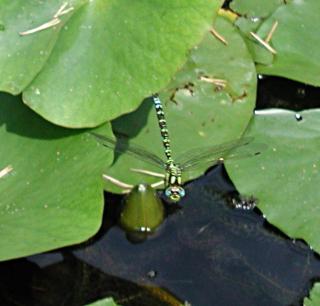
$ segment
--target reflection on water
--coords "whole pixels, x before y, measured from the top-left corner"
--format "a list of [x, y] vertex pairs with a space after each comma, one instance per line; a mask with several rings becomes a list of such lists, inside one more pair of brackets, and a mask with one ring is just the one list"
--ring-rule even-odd
[[308, 292], [312, 280], [320, 276], [320, 262], [306, 245], [288, 239], [271, 228], [255, 210], [242, 210], [231, 208], [225, 195], [235, 191], [225, 176], [223, 166], [215, 168], [205, 176], [186, 186], [187, 195], [180, 203], [182, 208], [171, 211], [165, 222], [155, 236], [139, 244], [130, 243], [121, 229], [114, 225], [114, 219], [107, 217], [117, 214], [118, 197], [107, 197], [110, 201], [106, 211], [104, 225], [98, 234], [88, 242], [75, 247], [0, 264], [0, 305], [82, 305], [106, 296], [112, 296], [122, 305], [153, 306], [162, 305], [177, 305], [181, 302], [187, 301], [194, 306], [229, 305], [246, 306], [255, 305], [264, 306], [297, 305]]

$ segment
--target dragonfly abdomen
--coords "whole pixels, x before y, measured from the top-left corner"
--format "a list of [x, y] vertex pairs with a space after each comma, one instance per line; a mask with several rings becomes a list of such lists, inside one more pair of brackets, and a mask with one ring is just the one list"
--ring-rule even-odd
[[158, 122], [160, 129], [160, 131], [162, 138], [163, 145], [165, 149], [165, 154], [168, 160], [172, 161], [172, 151], [171, 151], [169, 135], [166, 121], [165, 116], [160, 99], [157, 95], [152, 96], [155, 107], [158, 121]]
[[185, 195], [185, 191], [182, 186], [181, 172], [181, 168], [177, 165], [174, 162], [172, 155], [168, 130], [164, 112], [162, 106], [161, 102], [157, 94], [152, 96], [155, 107], [157, 117], [163, 144], [165, 150], [165, 154], [167, 159], [166, 164], [166, 184], [165, 195], [173, 201], [178, 202]]

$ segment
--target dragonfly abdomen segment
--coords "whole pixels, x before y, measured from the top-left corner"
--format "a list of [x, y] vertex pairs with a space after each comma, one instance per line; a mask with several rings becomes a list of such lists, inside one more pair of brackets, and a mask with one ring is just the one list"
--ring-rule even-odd
[[160, 131], [162, 138], [163, 145], [165, 149], [165, 154], [167, 158], [167, 164], [171, 163], [173, 161], [172, 158], [172, 153], [170, 145], [169, 133], [168, 132], [167, 125], [164, 112], [162, 106], [161, 102], [158, 96], [156, 95], [155, 94], [152, 98], [155, 106], [158, 122], [160, 129]]

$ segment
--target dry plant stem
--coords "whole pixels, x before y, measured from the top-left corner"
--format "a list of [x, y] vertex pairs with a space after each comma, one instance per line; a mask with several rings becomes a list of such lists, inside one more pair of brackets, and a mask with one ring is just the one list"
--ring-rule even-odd
[[5, 176], [13, 170], [12, 166], [10, 165], [6, 167], [0, 171], [0, 178], [4, 177]]
[[127, 189], [131, 190], [134, 186], [129, 184], [127, 184], [123, 182], [112, 177], [105, 174], [103, 174], [103, 178], [108, 181], [109, 181], [115, 185], [121, 188]]
[[74, 7], [71, 7], [59, 13], [58, 17], [59, 15], [59, 17], [65, 15], [74, 10]]
[[55, 26], [59, 24], [61, 21], [62, 20], [58, 18], [68, 13], [73, 10], [74, 10], [74, 7], [71, 7], [67, 9], [64, 9], [68, 6], [68, 2], [65, 2], [58, 10], [53, 16], [53, 18], [49, 21], [37, 27], [26, 31], [20, 32], [19, 31], [19, 35], [24, 36], [39, 32]]
[[62, 4], [58, 10], [53, 16], [53, 18], [58, 18], [60, 15], [64, 10], [67, 6], [68, 4], [68, 2], [66, 2]]
[[278, 25], [278, 21], [275, 21], [272, 26], [271, 29], [268, 34], [265, 40], [266, 43], [269, 43]]
[[28, 35], [44, 30], [52, 27], [59, 24], [61, 21], [60, 19], [56, 18], [40, 26], [33, 29], [22, 32], [19, 32], [19, 35], [24, 36]]
[[208, 83], [211, 83], [218, 86], [225, 87], [227, 85], [227, 81], [222, 79], [211, 78], [204, 76], [200, 76], [200, 80]]
[[213, 28], [211, 28], [210, 31], [211, 34], [223, 43], [223, 44], [228, 45], [228, 43], [226, 39]]
[[275, 54], [277, 53], [275, 49], [270, 46], [269, 42], [270, 42], [275, 31], [278, 25], [278, 21], [275, 21], [272, 26], [265, 40], [264, 40], [257, 35], [256, 33], [250, 32], [251, 35], [261, 44], [269, 51], [273, 54]]
[[165, 176], [166, 175], [162, 174], [159, 173], [146, 170], [140, 169], [131, 168], [130, 170], [134, 172], [140, 173], [155, 177], [165, 178]]
[[255, 33], [254, 32], [250, 32], [251, 36], [252, 36], [262, 45], [269, 51], [273, 54], [277, 54], [276, 50], [273, 48], [266, 42]]

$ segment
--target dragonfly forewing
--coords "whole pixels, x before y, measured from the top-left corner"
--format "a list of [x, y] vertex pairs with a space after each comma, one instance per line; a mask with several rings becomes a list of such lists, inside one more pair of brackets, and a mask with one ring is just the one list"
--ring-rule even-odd
[[97, 138], [100, 143], [106, 147], [119, 153], [127, 154], [133, 157], [138, 160], [140, 160], [155, 166], [164, 170], [165, 166], [165, 162], [159, 157], [153, 153], [142, 147], [132, 143], [130, 143], [128, 137], [118, 136], [116, 140], [106, 136], [91, 132], [91, 134]]
[[194, 170], [198, 168], [208, 166], [212, 166], [216, 164], [225, 160], [234, 159], [239, 159], [243, 158], [250, 157], [257, 155], [267, 147], [262, 144], [251, 143], [254, 138], [247, 137], [232, 141], [212, 146], [194, 149], [188, 151], [179, 156], [177, 160], [181, 167], [183, 171], [189, 171]]

